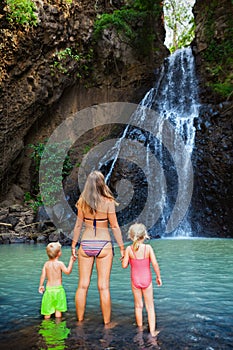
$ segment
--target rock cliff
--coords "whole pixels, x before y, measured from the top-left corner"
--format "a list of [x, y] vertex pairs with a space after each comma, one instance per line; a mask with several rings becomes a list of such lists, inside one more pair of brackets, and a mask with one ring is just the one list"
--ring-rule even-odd
[[196, 140], [195, 142], [196, 146], [193, 157], [193, 161], [195, 168], [195, 182], [192, 206], [193, 210], [193, 225], [200, 235], [206, 235], [209, 231], [214, 235], [225, 237], [233, 237], [232, 215], [233, 191], [232, 183], [233, 165], [232, 139], [233, 121], [233, 30], [233, 5], [231, 0], [216, 1], [204, 0], [197, 0], [194, 9], [196, 28], [195, 40], [193, 44], [193, 49], [196, 56], [197, 70], [199, 82], [200, 108], [200, 115], [197, 123]]
[[[0, 196], [5, 205], [22, 200], [23, 193], [29, 190], [31, 185], [30, 162], [28, 144], [34, 144], [39, 141], [43, 142], [62, 121], [73, 113], [86, 107], [99, 103], [117, 101], [138, 102], [154, 79], [154, 69], [160, 65], [169, 52], [163, 44], [165, 34], [162, 21], [162, 8], [158, 0], [158, 12], [156, 20], [147, 26], [148, 34], [152, 33], [156, 38], [153, 44], [154, 50], [145, 55], [140, 55], [135, 47], [124, 41], [113, 28], [106, 28], [103, 35], [97, 40], [93, 40], [93, 29], [95, 21], [103, 13], [110, 14], [124, 5], [125, 1], [99, 1], [39, 0], [34, 2], [36, 6], [34, 13], [37, 18], [37, 25], [24, 25], [8, 19], [10, 11], [7, 1], [2, 1], [0, 7], [1, 23], [0, 27], [1, 43], [1, 56], [0, 69], [1, 73], [0, 126], [1, 133], [0, 140], [1, 155], [0, 160], [0, 179], [1, 183]], [[134, 31], [141, 30], [142, 22], [136, 20], [134, 24]]]

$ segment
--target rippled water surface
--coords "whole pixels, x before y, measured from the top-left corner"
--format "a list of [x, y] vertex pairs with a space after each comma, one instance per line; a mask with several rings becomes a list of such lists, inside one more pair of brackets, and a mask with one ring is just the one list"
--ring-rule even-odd
[[[68, 312], [64, 314], [63, 320], [59, 323], [54, 320], [44, 322], [40, 315], [41, 295], [37, 292], [42, 265], [47, 258], [44, 245], [6, 245], [0, 246], [1, 261], [0, 268], [0, 349], [119, 349], [137, 349], [156, 348], [173, 350], [178, 349], [204, 349], [208, 350], [217, 349], [229, 350], [233, 348], [233, 239], [162, 239], [150, 241], [156, 252], [157, 258], [160, 265], [163, 282], [163, 286], [159, 289], [154, 282], [154, 292], [157, 320], [157, 326], [160, 331], [158, 338], [158, 346], [148, 338], [147, 326], [142, 334], [137, 333], [134, 317], [133, 300], [130, 287], [129, 268], [123, 271], [119, 259], [119, 250], [115, 248], [115, 254], [111, 280], [112, 310], [112, 320], [117, 323], [114, 328], [106, 330], [103, 326], [99, 303], [99, 297], [96, 286], [96, 275], [94, 271], [87, 302], [86, 319], [82, 326], [78, 325], [76, 321], [74, 299], [78, 279], [76, 262], [71, 276], [64, 276], [63, 283], [67, 294], [68, 306]], [[69, 260], [70, 247], [63, 247], [62, 260], [67, 264]], [[144, 322], [146, 327], [146, 314], [144, 314]]]

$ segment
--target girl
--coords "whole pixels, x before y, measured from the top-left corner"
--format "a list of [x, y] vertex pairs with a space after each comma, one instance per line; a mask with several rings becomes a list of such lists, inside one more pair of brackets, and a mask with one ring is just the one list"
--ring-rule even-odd
[[151, 263], [156, 274], [156, 281], [159, 287], [162, 285], [159, 266], [156, 259], [155, 254], [151, 246], [144, 244], [144, 240], [149, 238], [145, 225], [136, 223], [130, 227], [128, 236], [134, 243], [126, 248], [125, 255], [122, 261], [122, 267], [127, 268], [129, 263], [131, 267], [131, 283], [135, 306], [135, 314], [137, 326], [142, 330], [143, 320], [142, 312], [143, 308], [143, 297], [144, 299], [148, 317], [149, 329], [152, 337], [156, 337], [159, 332], [156, 329], [156, 319], [154, 307], [153, 293], [152, 276], [150, 268], [150, 263]]

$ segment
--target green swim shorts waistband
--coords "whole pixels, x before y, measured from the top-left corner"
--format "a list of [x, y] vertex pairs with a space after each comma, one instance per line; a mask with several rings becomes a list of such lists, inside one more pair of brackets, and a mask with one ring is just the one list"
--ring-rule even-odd
[[55, 290], [58, 289], [56, 290], [63, 289], [63, 286], [61, 285], [57, 286], [46, 286], [46, 289], [49, 290]]

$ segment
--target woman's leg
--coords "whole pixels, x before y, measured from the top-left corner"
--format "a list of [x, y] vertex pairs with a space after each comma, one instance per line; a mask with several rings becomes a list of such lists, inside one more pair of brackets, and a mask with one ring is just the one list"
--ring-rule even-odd
[[83, 321], [85, 311], [87, 294], [90, 282], [93, 267], [94, 261], [94, 257], [89, 257], [83, 254], [81, 246], [79, 249], [78, 258], [79, 280], [78, 287], [75, 298], [76, 308], [77, 317], [78, 321]]
[[149, 328], [150, 332], [153, 337], [156, 336], [158, 332], [155, 331], [156, 327], [156, 318], [154, 306], [153, 291], [153, 287], [152, 282], [147, 289], [143, 289], [143, 295], [147, 312], [148, 316], [148, 320]]
[[111, 322], [111, 306], [110, 285], [110, 276], [112, 265], [113, 258], [112, 249], [110, 248], [104, 248], [101, 253], [96, 259], [96, 265], [98, 277], [98, 286], [100, 297], [100, 304], [103, 316], [104, 323], [105, 325]]
[[138, 288], [134, 287], [133, 283], [132, 285], [132, 290], [134, 298], [135, 311], [135, 315], [136, 321], [138, 327], [142, 327], [143, 325], [143, 317], [142, 313], [143, 309], [142, 290]]

